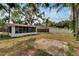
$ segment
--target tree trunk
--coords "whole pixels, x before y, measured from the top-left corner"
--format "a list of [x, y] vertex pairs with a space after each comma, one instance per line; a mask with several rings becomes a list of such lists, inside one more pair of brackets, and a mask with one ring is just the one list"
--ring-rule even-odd
[[8, 24], [10, 21], [10, 13], [11, 11], [9, 6], [9, 17]]
[[72, 23], [72, 27], [74, 35], [75, 37], [75, 17], [76, 19], [75, 15], [76, 17], [75, 10], [75, 4], [73, 2], [72, 7], [73, 16]]
[[76, 12], [76, 23], [75, 21], [76, 25], [75, 31], [76, 33], [76, 38], [79, 42], [79, 30], [78, 26], [79, 20], [79, 9], [77, 5]]
[[[72, 21], [74, 35], [76, 38], [76, 40], [79, 40], [78, 35], [79, 37], [79, 35], [78, 31], [79, 33], [78, 28], [78, 22], [79, 16], [78, 5], [77, 4], [73, 4], [72, 8], [73, 10], [73, 23]], [[77, 8], [76, 9], [76, 7], [77, 7]]]

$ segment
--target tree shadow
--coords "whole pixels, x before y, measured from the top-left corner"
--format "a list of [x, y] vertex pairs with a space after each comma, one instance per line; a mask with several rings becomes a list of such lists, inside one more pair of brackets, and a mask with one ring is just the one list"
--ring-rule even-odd
[[13, 38], [8, 35], [4, 35], [0, 34], [0, 40], [10, 39]]
[[27, 35], [15, 37], [11, 37], [8, 35], [0, 34], [0, 40], [6, 40], [16, 38], [28, 37], [34, 36], [39, 34], [37, 34]]

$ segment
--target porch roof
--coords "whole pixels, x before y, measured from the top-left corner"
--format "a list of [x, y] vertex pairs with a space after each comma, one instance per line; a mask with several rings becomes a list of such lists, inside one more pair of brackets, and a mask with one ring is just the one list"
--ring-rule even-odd
[[7, 26], [18, 26], [29, 27], [37, 27], [35, 26], [30, 25], [18, 24], [7, 24]]

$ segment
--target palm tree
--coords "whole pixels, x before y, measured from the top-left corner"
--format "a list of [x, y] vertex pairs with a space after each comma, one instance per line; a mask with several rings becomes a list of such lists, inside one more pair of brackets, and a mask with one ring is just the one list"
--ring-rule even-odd
[[75, 37], [76, 35], [77, 39], [79, 38], [77, 36], [79, 36], [78, 33], [79, 30], [78, 29], [79, 25], [78, 27], [78, 16], [79, 4], [75, 3], [67, 4], [69, 3], [65, 4], [67, 3], [59, 3], [53, 4], [45, 3], [40, 5], [42, 5], [42, 7], [47, 8], [49, 7], [51, 11], [51, 8], [56, 8], [58, 13], [63, 7], [69, 7], [70, 8], [72, 12], [71, 17], [72, 15], [72, 27], [74, 35]]
[[[74, 35], [75, 37], [76, 35], [76, 39], [79, 40], [78, 37], [79, 35], [78, 30], [79, 32], [78, 27], [78, 19], [79, 21], [78, 16], [79, 16], [78, 12], [79, 8], [79, 4], [75, 3], [71, 3], [73, 4], [66, 4], [62, 5], [62, 9], [64, 6], [67, 6], [71, 8], [72, 12], [71, 16], [72, 14], [72, 27]], [[60, 7], [60, 9], [61, 9], [61, 8]]]
[[[72, 15], [71, 13], [72, 17], [72, 27], [74, 34], [75, 37], [76, 35], [77, 39], [78, 39], [77, 35], [78, 37], [78, 19], [79, 21], [78, 16], [79, 4], [75, 3], [67, 4], [69, 3], [65, 4], [67, 3], [60, 3], [62, 4], [57, 3], [53, 5], [55, 6], [53, 7], [58, 8], [57, 13], [59, 11], [64, 7], [70, 7], [72, 11]], [[49, 5], [51, 4], [43, 4], [48, 7], [50, 6], [50, 10], [52, 7]]]
[[75, 3], [71, 3], [73, 4], [67, 4], [69, 5], [65, 4], [71, 8], [72, 14], [71, 12], [72, 18], [72, 27], [74, 35], [75, 36], [76, 36], [77, 41], [78, 39], [77, 35], [78, 37], [78, 16], [79, 4]]

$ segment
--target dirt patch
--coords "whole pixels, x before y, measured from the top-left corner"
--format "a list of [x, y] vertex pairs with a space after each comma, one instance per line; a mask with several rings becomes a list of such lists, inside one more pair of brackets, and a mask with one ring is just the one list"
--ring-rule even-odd
[[35, 48], [30, 47], [32, 48], [28, 48], [31, 43], [32, 45], [33, 40], [30, 40], [31, 38], [28, 40], [27, 40], [20, 42], [17, 44], [16, 44], [13, 46], [9, 48], [1, 48], [0, 51], [0, 55], [5, 56], [3, 55], [10, 56], [28, 56], [33, 54], [35, 50]]
[[67, 55], [65, 54], [69, 51], [68, 44], [67, 42], [55, 40], [43, 39], [42, 39], [35, 41], [35, 44], [36, 42], [35, 47], [39, 47], [38, 48], [47, 50], [50, 54], [55, 55], [59, 55], [57, 54], [62, 55]]
[[[65, 34], [61, 33], [63, 34], [54, 33], [50, 34], [52, 33], [38, 33], [38, 35], [30, 36], [19, 37], [17, 38], [13, 38], [6, 40], [7, 39], [3, 40], [0, 40], [0, 55], [5, 56], [3, 55], [7, 55], [10, 56], [8, 55], [13, 56], [26, 56], [33, 55], [31, 56], [35, 55], [35, 53], [39, 55], [57, 55], [55, 56], [59, 55], [57, 56], [63, 55], [67, 55], [67, 53], [68, 51], [69, 53], [69, 55], [72, 51], [70, 51], [70, 53], [69, 51], [69, 50], [68, 43], [73, 42], [75, 41], [72, 35], [68, 34]], [[79, 47], [78, 43], [76, 46], [75, 44], [77, 43], [72, 43], [72, 46], [76, 48], [79, 48]], [[75, 49], [76, 51], [79, 49]]]

